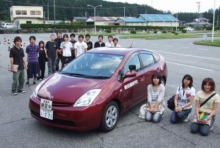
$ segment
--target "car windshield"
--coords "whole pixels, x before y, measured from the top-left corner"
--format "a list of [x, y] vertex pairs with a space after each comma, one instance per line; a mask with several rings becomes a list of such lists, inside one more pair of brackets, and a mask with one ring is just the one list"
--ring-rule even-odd
[[63, 74], [78, 77], [92, 78], [101, 79], [107, 79], [111, 77], [114, 73], [123, 59], [125, 57], [121, 55], [106, 54], [98, 53], [85, 53], [70, 63], [65, 67], [63, 69], [60, 73]]

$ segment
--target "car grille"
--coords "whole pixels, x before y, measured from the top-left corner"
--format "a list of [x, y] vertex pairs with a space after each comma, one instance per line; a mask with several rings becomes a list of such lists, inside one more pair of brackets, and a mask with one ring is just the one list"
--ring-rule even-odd
[[51, 120], [40, 117], [40, 114], [33, 111], [31, 111], [32, 114], [38, 118], [39, 118], [44, 121], [51, 123], [56, 124], [67, 126], [75, 126], [74, 122], [70, 121], [63, 120], [54, 118], [55, 119]]
[[[53, 107], [68, 107], [73, 106], [73, 103], [63, 103], [57, 102], [53, 102], [53, 105], [52, 103]], [[42, 98], [37, 98], [40, 100]]]

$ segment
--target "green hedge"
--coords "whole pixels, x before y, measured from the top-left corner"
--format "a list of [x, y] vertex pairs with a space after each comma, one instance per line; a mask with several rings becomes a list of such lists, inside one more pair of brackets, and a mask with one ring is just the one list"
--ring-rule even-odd
[[[72, 30], [78, 29], [82, 29], [86, 28], [91, 29], [89, 28], [94, 28], [94, 25], [83, 25], [67, 24], [22, 24], [19, 26], [23, 29], [39, 28], [46, 29], [50, 28], [53, 29], [74, 29]], [[172, 29], [172, 27], [167, 27], [151, 26], [96, 26], [98, 30], [99, 29], [107, 29], [111, 30], [112, 28], [116, 29], [117, 28], [135, 28], [137, 30], [139, 29], [144, 30], [151, 29], [149, 30], [161, 29], [159, 30], [166, 29]], [[180, 31], [181, 30], [185, 27], [179, 27]]]

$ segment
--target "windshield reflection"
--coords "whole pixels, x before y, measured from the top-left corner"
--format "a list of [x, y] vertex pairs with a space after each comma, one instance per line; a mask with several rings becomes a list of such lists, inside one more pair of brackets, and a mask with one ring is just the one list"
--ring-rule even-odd
[[93, 78], [102, 79], [106, 79], [111, 77], [114, 73], [123, 59], [124, 57], [125, 56], [109, 54], [93, 53], [85, 53], [67, 65], [60, 73], [63, 74], [72, 76], [77, 77]]

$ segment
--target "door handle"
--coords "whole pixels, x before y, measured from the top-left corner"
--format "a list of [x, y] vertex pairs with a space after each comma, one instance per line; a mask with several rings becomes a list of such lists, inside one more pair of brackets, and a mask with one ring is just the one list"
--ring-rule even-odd
[[157, 72], [160, 72], [161, 69], [159, 68], [157, 68]]

